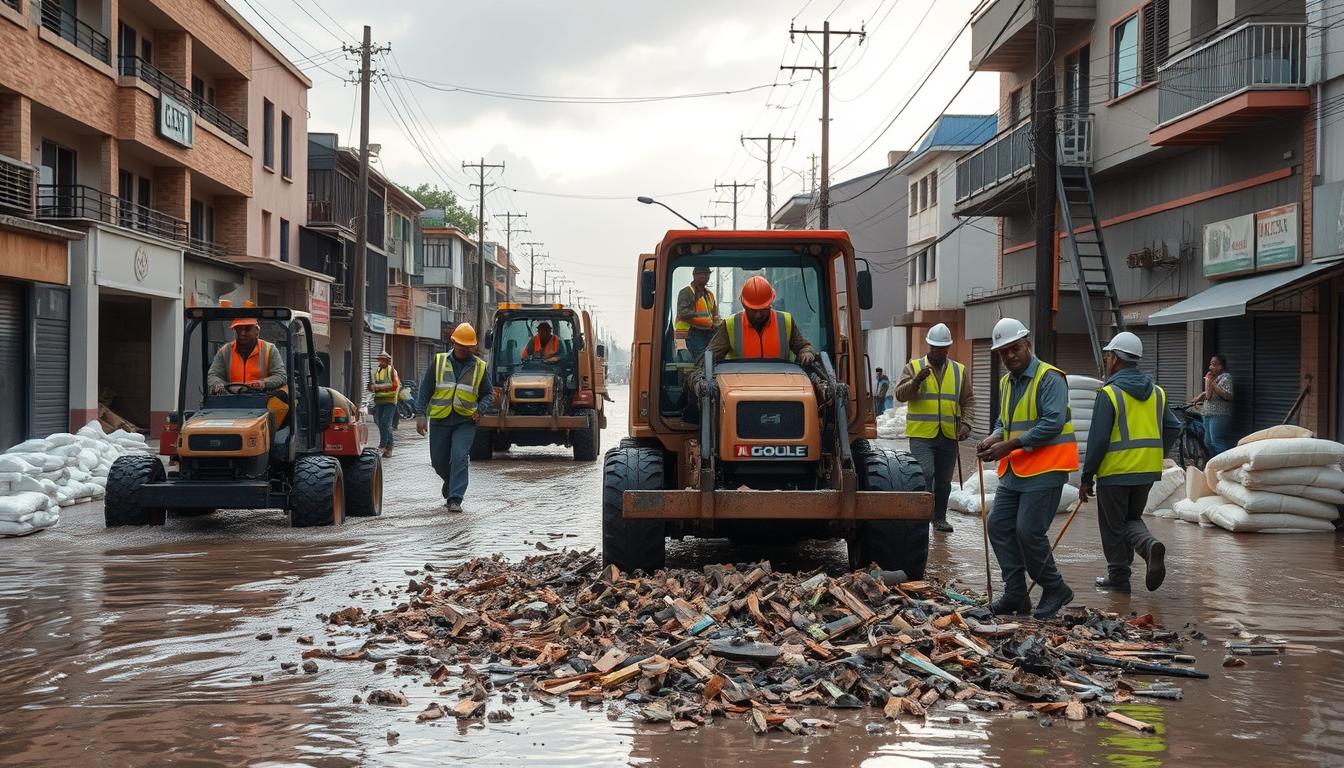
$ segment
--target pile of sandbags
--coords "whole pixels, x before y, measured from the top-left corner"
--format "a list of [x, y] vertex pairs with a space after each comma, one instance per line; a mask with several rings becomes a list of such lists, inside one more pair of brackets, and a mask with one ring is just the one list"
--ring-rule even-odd
[[906, 426], [908, 405], [901, 403], [877, 416], [877, 430], [879, 438], [890, 439], [906, 439]]
[[129, 453], [151, 453], [142, 434], [119, 430], [107, 435], [98, 421], [94, 420], [74, 434], [60, 433], [44, 438], [24, 441], [0, 454], [0, 535], [24, 535], [56, 524], [59, 520], [59, 508], [103, 497], [109, 470], [117, 457]]
[[1174, 461], [1166, 459], [1160, 480], [1153, 485], [1143, 512], [1161, 518], [1172, 518], [1177, 517], [1174, 511], [1176, 503], [1188, 498], [1186, 471], [1178, 466]]
[[[981, 511], [981, 486], [979, 477], [973, 474], [962, 484], [952, 482], [948, 505], [949, 510], [979, 517]], [[1000, 479], [997, 473], [997, 465], [991, 464], [984, 467], [984, 498], [987, 511], [993, 509], [995, 496]], [[1078, 487], [1072, 484], [1066, 484], [1063, 489], [1061, 501], [1056, 514], [1068, 511], [1078, 499], [1079, 495]]]
[[1100, 380], [1086, 376], [1069, 374], [1066, 378], [1068, 384], [1069, 410], [1078, 450], [1080, 469], [1070, 474], [1070, 481], [1075, 484], [1081, 484], [1081, 468], [1084, 462], [1097, 391], [1105, 384]]

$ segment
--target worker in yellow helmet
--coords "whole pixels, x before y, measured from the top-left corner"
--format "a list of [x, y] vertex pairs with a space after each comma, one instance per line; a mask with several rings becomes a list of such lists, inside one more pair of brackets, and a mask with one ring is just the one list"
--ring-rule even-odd
[[451, 336], [452, 351], [438, 354], [423, 376], [419, 392], [430, 394], [417, 405], [417, 432], [423, 436], [429, 433], [431, 464], [442, 481], [442, 494], [449, 512], [460, 513], [468, 482], [470, 448], [474, 440], [482, 409], [488, 409], [493, 404], [493, 385], [486, 362], [474, 353], [477, 343], [476, 332], [470, 324], [462, 323], [455, 328]]

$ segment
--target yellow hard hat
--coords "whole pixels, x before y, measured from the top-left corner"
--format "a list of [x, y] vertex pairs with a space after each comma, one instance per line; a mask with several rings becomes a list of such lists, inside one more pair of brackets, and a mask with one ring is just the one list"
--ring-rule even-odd
[[455, 329], [450, 337], [453, 342], [466, 346], [476, 346], [477, 342], [477, 336], [473, 327], [468, 323], [461, 323]]

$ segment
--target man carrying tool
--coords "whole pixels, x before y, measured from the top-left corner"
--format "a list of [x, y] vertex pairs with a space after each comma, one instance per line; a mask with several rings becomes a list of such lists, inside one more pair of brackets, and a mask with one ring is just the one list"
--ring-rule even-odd
[[1104, 386], [1097, 391], [1082, 474], [1080, 500], [1085, 501], [1095, 493], [1099, 508], [1098, 520], [1103, 550], [1107, 560], [1107, 575], [1094, 581], [1099, 589], [1130, 593], [1131, 562], [1136, 551], [1147, 563], [1145, 583], [1149, 592], [1158, 589], [1165, 577], [1165, 546], [1152, 535], [1141, 517], [1153, 484], [1161, 478], [1163, 458], [1179, 437], [1181, 424], [1168, 407], [1165, 391], [1136, 367], [1144, 352], [1141, 340], [1133, 333], [1121, 332], [1104, 348], [1103, 361], [1108, 377]]
[[537, 328], [537, 334], [533, 336], [525, 348], [523, 356], [524, 360], [536, 359], [551, 364], [559, 362], [560, 358], [560, 348], [559, 339], [552, 332], [552, 327], [548, 321], [542, 321]]
[[968, 412], [973, 400], [972, 388], [966, 378], [964, 365], [949, 358], [948, 349], [953, 343], [951, 332], [945, 324], [939, 323], [931, 328], [926, 337], [928, 351], [925, 357], [911, 360], [903, 368], [894, 393], [898, 401], [908, 403], [906, 432], [909, 439], [911, 452], [922, 467], [926, 483], [926, 490], [934, 494], [934, 512], [932, 526], [935, 531], [948, 533], [954, 530], [946, 518], [952, 475], [957, 463], [958, 443], [969, 435], [969, 426], [961, 421], [962, 414]]
[[474, 439], [481, 408], [489, 408], [493, 400], [493, 387], [486, 362], [474, 353], [477, 342], [476, 332], [469, 323], [460, 323], [451, 334], [452, 351], [437, 354], [433, 363], [425, 372], [418, 392], [430, 394], [417, 405], [417, 432], [422, 436], [429, 433], [432, 466], [443, 482], [441, 491], [448, 511], [454, 513], [463, 512], [462, 502], [468, 486], [469, 451]]
[[243, 317], [232, 320], [231, 327], [235, 335], [235, 340], [223, 345], [216, 353], [207, 374], [207, 383], [211, 394], [223, 394], [227, 384], [241, 384], [255, 390], [267, 391], [279, 389], [286, 384], [287, 372], [283, 356], [273, 344], [260, 338], [260, 327], [257, 318]]
[[675, 341], [679, 348], [684, 345], [694, 359], [700, 359], [719, 321], [717, 302], [715, 295], [707, 286], [711, 272], [710, 267], [701, 265], [693, 268], [691, 284], [684, 287], [678, 293], [674, 326]]
[[391, 458], [394, 442], [394, 421], [397, 411], [397, 405], [401, 384], [398, 373], [392, 366], [392, 355], [384, 349], [378, 356], [378, 367], [372, 373], [368, 388], [374, 397], [375, 421], [379, 430], [380, 440], [379, 447], [384, 458]]
[[992, 606], [995, 615], [1024, 614], [1032, 609], [1025, 578], [1028, 572], [1044, 591], [1032, 615], [1039, 619], [1051, 618], [1075, 597], [1054, 563], [1047, 531], [1056, 514], [1069, 473], [1079, 466], [1074, 430], [1069, 411], [1067, 382], [1063, 371], [1035, 357], [1027, 328], [1018, 320], [1004, 317], [994, 326], [991, 345], [1007, 370], [1000, 383], [1000, 413], [992, 433], [976, 447], [981, 461], [997, 461], [1000, 480], [988, 522], [988, 533], [1003, 576], [1004, 592]]
[[[715, 330], [706, 347], [715, 363], [728, 359], [743, 359], [762, 358], [787, 360], [793, 357], [803, 368], [811, 368], [818, 360], [816, 350], [802, 334], [789, 313], [772, 309], [776, 292], [764, 276], [756, 275], [745, 281], [740, 295], [743, 311], [727, 318]], [[692, 390], [699, 396], [704, 379], [704, 359], [699, 356], [691, 380]]]

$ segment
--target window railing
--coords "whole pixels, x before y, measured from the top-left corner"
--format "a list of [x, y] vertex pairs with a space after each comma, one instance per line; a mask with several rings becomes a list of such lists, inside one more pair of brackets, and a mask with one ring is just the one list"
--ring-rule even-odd
[[57, 220], [91, 220], [133, 229], [155, 236], [185, 244], [189, 242], [189, 227], [186, 221], [142, 205], [123, 200], [93, 188], [82, 185], [38, 185], [37, 218]]
[[1202, 45], [1173, 58], [1159, 70], [1158, 124], [1166, 125], [1247, 90], [1298, 88], [1307, 86], [1306, 57], [1306, 25], [1302, 23], [1249, 23], [1225, 33]]
[[200, 256], [217, 259], [225, 259], [228, 254], [228, 250], [222, 245], [199, 238], [191, 237], [188, 242], [187, 252]]
[[223, 130], [226, 134], [244, 144], [248, 143], [248, 132], [246, 127], [178, 82], [155, 67], [149, 62], [137, 56], [120, 56], [119, 67], [121, 75], [136, 77], [150, 86], [190, 106], [191, 110], [208, 122]]
[[[999, 134], [983, 145], [958, 159], [956, 166], [956, 202], [960, 203], [996, 186], [1015, 179], [1032, 169], [1034, 162], [1032, 119], [1026, 119]], [[1061, 112], [1057, 115], [1059, 150], [1059, 163], [1066, 165], [1086, 165], [1091, 163], [1093, 114], [1089, 113]]]
[[109, 38], [62, 7], [59, 3], [52, 0], [41, 0], [41, 24], [45, 28], [71, 43], [84, 52], [105, 63], [111, 64]]
[[0, 155], [0, 208], [32, 216], [35, 209], [35, 184], [37, 177], [36, 169], [32, 166]]

